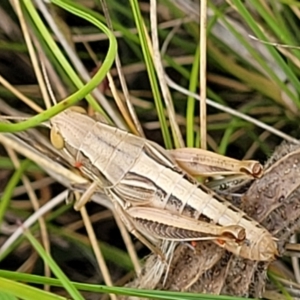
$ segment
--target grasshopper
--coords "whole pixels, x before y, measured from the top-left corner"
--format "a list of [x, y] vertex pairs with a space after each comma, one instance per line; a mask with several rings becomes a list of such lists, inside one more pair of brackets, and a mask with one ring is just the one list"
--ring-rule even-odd
[[94, 182], [94, 186], [104, 191], [113, 202], [128, 230], [132, 233], [154, 252], [161, 253], [154, 244], [159, 240], [181, 241], [186, 240], [207, 240], [212, 239], [216, 244], [237, 255], [250, 260], [267, 261], [273, 260], [277, 254], [277, 246], [271, 234], [243, 212], [216, 194], [204, 185], [199, 183], [189, 174], [181, 168], [167, 151], [156, 143], [150, 141], [96, 120], [76, 108], [69, 108], [51, 119], [51, 140], [53, 145], [67, 154], [71, 161], [84, 174]]

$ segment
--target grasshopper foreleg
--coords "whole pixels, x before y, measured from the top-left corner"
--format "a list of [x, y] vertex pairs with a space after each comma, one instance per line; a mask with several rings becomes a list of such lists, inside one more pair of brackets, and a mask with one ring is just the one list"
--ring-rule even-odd
[[78, 211], [89, 201], [92, 196], [96, 191], [98, 189], [99, 189], [98, 183], [95, 180], [82, 195], [80, 199], [74, 204], [74, 208], [77, 212]]

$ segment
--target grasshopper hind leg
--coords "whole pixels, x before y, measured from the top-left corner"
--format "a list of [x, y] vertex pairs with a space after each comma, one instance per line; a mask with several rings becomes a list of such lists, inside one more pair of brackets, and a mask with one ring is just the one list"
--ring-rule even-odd
[[126, 212], [127, 207], [128, 205], [121, 200], [115, 195], [111, 194], [108, 190], [107, 193], [111, 200], [112, 199], [113, 199], [114, 207], [120, 218], [125, 225], [128, 231], [133, 235], [142, 243], [152, 252], [158, 255], [164, 263], [166, 260], [165, 255], [159, 247], [160, 243], [162, 242], [158, 239], [154, 238], [150, 236], [147, 238], [147, 234], [142, 232], [142, 231], [137, 229], [133, 222], [131, 218]]

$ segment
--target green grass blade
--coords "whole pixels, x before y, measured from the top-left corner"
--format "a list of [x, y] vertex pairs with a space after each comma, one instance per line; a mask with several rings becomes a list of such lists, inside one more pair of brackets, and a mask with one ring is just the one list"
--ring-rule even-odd
[[[194, 97], [188, 96], [187, 102], [186, 117], [186, 123], [187, 139], [186, 137], [187, 143], [187, 147], [194, 147], [195, 145], [194, 136], [195, 138], [194, 126], [195, 122], [194, 118], [195, 114], [195, 105], [196, 101]], [[190, 77], [189, 91], [195, 93], [199, 83], [199, 65], [200, 53], [200, 49], [198, 46], [195, 55], [195, 57]]]
[[84, 300], [82, 296], [73, 284], [61, 270], [59, 267], [49, 254], [45, 251], [41, 245], [28, 230], [25, 230], [24, 234], [30, 242], [35, 249], [43, 259], [45, 263], [49, 266], [51, 270], [60, 281], [65, 289], [67, 290], [70, 295], [73, 299]]
[[[253, 18], [250, 13], [241, 1], [237, 0], [233, 0], [233, 3], [237, 8], [239, 12], [244, 19], [248, 24], [253, 31], [256, 37], [261, 40], [267, 41], [267, 38], [262, 31], [255, 20]], [[273, 46], [267, 46], [267, 48], [278, 64], [284, 71], [287, 76], [295, 88], [296, 88], [299, 94], [300, 91], [300, 82], [291, 69], [288, 65]], [[269, 74], [269, 75], [290, 98], [294, 101], [296, 105], [300, 108], [300, 102], [297, 96], [290, 91], [287, 87], [277, 76], [267, 64], [261, 58], [256, 55], [262, 65]], [[268, 21], [272, 24], [271, 20], [265, 10], [260, 11], [266, 19]], [[262, 8], [258, 3], [258, 1], [251, 1], [254, 6], [258, 9]]]
[[16, 170], [6, 186], [2, 197], [0, 203], [0, 224], [2, 224], [3, 218], [9, 205], [14, 189], [20, 180], [23, 174], [26, 169], [30, 164], [30, 160], [23, 160], [25, 161], [21, 162], [20, 167]]
[[[205, 294], [201, 294], [184, 292], [175, 292], [155, 290], [147, 290], [131, 288], [115, 287], [110, 287], [102, 285], [88, 284], [84, 284], [73, 282], [72, 283], [78, 290], [100, 293], [113, 293], [121, 295], [126, 295], [149, 298], [162, 299], [178, 300], [189, 299], [193, 300], [200, 299], [213, 300], [217, 299], [220, 300], [244, 300], [244, 298], [239, 297], [221, 296]], [[13, 278], [16, 280], [22, 281], [29, 282], [33, 284], [47, 284], [53, 286], [61, 286], [61, 282], [59, 280], [52, 278], [47, 278], [40, 276], [22, 273], [0, 270], [0, 276], [7, 278]]]
[[[102, 65], [93, 78], [85, 86], [81, 81], [74, 71], [68, 68], [69, 72], [73, 73], [72, 79], [77, 79], [75, 83], [79, 88], [79, 90], [61, 102], [50, 109], [33, 117], [28, 120], [15, 124], [10, 124], [0, 123], [0, 132], [14, 132], [24, 130], [35, 126], [47, 120], [67, 108], [73, 105], [84, 97], [91, 100], [91, 104], [95, 102], [87, 95], [100, 84], [113, 64], [117, 49], [117, 44], [114, 36], [107, 27], [102, 24], [95, 16], [96, 14], [89, 13], [86, 9], [74, 4], [67, 1], [53, 0], [52, 2], [74, 14], [80, 16], [93, 24], [105, 33], [109, 39], [109, 44], [108, 53], [104, 60]], [[50, 49], [54, 51], [59, 51], [57, 46], [50, 36], [42, 21], [37, 14], [30, 0], [24, 0], [24, 4], [28, 10], [29, 13], [36, 23], [37, 27], [41, 29], [46, 36], [50, 37], [46, 40]], [[65, 57], [60, 57], [61, 61], [66, 61]], [[98, 106], [93, 105], [96, 110], [100, 110]], [[68, 65], [64, 63], [64, 67]]]
[[2, 300], [6, 299], [10, 299], [11, 300], [13, 298], [3, 298], [1, 292], [6, 293], [9, 295], [13, 295], [21, 299], [30, 300], [36, 299], [51, 300], [67, 300], [67, 298], [50, 293], [37, 288], [32, 287], [22, 283], [18, 283], [18, 282], [3, 278], [0, 277], [0, 296]]
[[168, 150], [172, 148], [172, 142], [170, 134], [164, 113], [164, 109], [158, 85], [153, 62], [151, 56], [149, 47], [148, 47], [146, 34], [144, 28], [145, 28], [142, 16], [139, 7], [139, 2], [136, 0], [130, 0], [130, 2], [135, 20], [138, 31], [146, 65], [152, 90], [153, 95], [162, 132], [164, 140], [165, 146]]

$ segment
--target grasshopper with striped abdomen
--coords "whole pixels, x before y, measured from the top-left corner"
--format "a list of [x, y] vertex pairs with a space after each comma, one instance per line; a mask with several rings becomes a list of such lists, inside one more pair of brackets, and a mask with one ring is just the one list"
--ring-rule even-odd
[[[122, 219], [129, 230], [151, 249], [159, 253], [154, 245], [157, 240], [162, 239], [177, 241], [196, 240], [206, 240], [211, 239], [220, 246], [237, 255], [251, 260], [268, 261], [273, 259], [277, 253], [277, 246], [271, 234], [259, 224], [204, 185], [199, 183], [189, 174], [180, 167], [176, 161], [176, 151], [170, 154], [163, 148], [155, 143], [104, 123], [96, 121], [81, 111], [70, 108], [51, 119], [51, 138], [53, 145], [67, 154], [74, 165], [78, 167], [82, 173], [91, 179], [96, 187], [103, 190], [113, 202]], [[253, 173], [259, 174], [256, 164]]]

